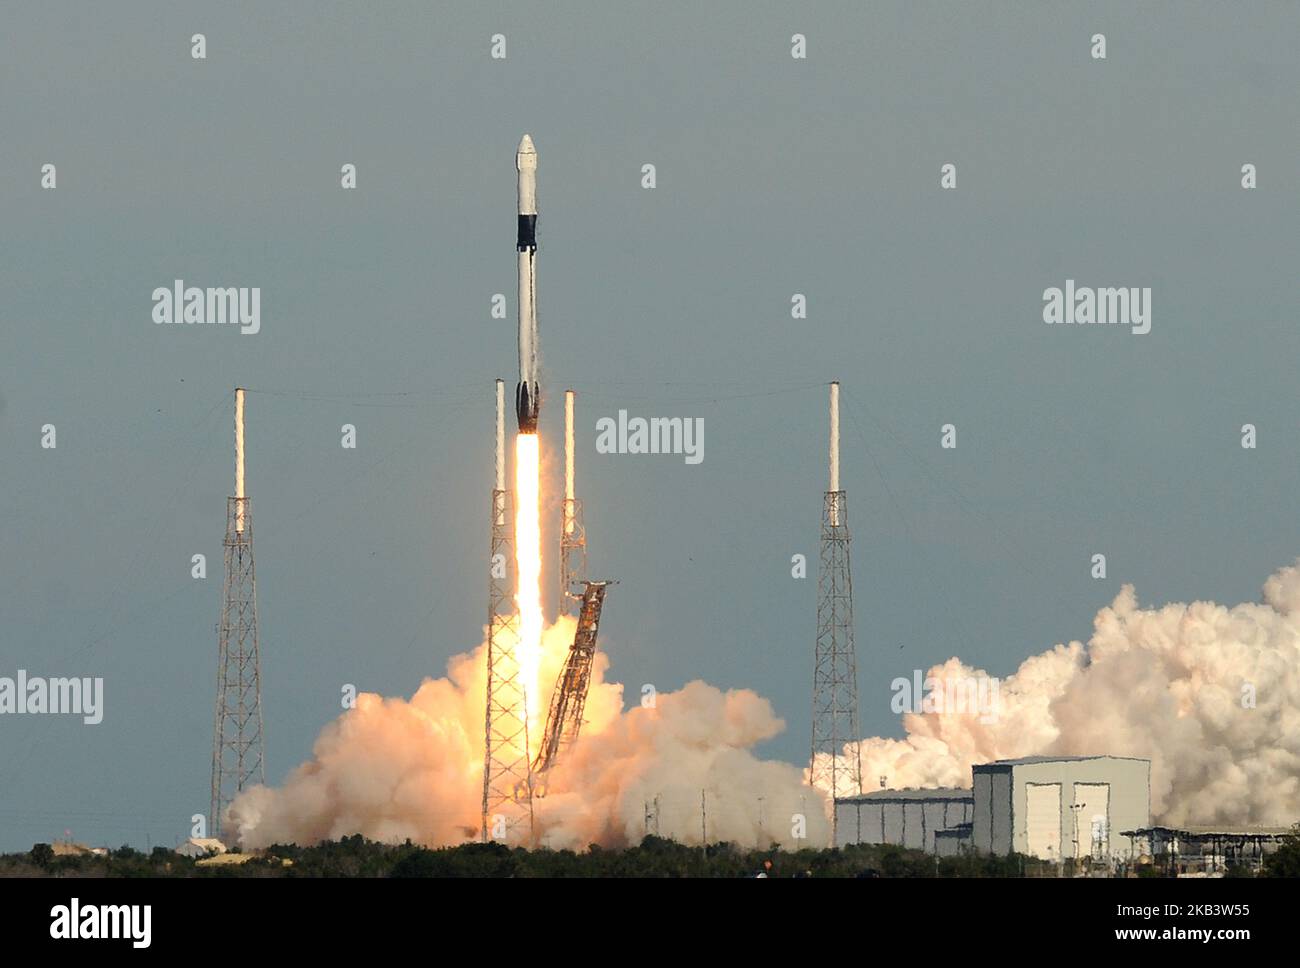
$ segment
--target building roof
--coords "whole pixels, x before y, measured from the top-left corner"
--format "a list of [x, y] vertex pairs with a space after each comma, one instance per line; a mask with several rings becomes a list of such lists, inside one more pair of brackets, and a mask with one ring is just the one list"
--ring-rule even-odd
[[836, 798], [836, 803], [889, 802], [902, 801], [940, 801], [973, 800], [973, 790], [966, 788], [908, 788], [899, 790], [887, 789], [877, 790], [858, 796]]
[[236, 854], [227, 852], [206, 857], [196, 861], [196, 866], [237, 866], [246, 863], [254, 858], [254, 854]]
[[202, 857], [209, 854], [221, 855], [226, 853], [227, 848], [220, 840], [213, 838], [196, 838], [192, 837], [175, 848], [175, 852], [183, 856], [194, 857]]
[[1120, 756], [1105, 754], [1098, 755], [1064, 756], [1037, 755], [1018, 758], [996, 760], [989, 763], [973, 765], [974, 770], [985, 768], [1010, 767], [1057, 762], [1073, 762], [1095, 760], [1126, 760], [1150, 764], [1150, 760], [1145, 758]]
[[[196, 861], [196, 866], [208, 867], [231, 866], [237, 866], [265, 856], [261, 852], [245, 854], [228, 852], [207, 857]], [[292, 866], [293, 862], [287, 858], [272, 858], [284, 867]]]

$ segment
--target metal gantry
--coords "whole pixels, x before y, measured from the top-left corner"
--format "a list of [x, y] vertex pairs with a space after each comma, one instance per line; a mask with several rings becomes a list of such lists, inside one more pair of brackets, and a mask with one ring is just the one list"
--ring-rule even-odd
[[818, 604], [813, 687], [812, 736], [809, 772], [811, 785], [830, 794], [831, 846], [837, 846], [837, 815], [834, 798], [862, 794], [862, 783], [856, 666], [853, 625], [853, 599], [846, 492], [840, 488], [839, 409], [839, 382], [830, 383], [829, 489], [824, 493], [818, 585]]
[[485, 731], [481, 841], [533, 842], [532, 781], [529, 752], [527, 697], [516, 654], [518, 635], [517, 620], [512, 602], [508, 566], [512, 544], [509, 531], [511, 492], [498, 488], [492, 491]]
[[553, 767], [560, 757], [577, 739], [583, 723], [583, 714], [589, 688], [603, 602], [609, 581], [586, 581], [575, 637], [552, 694], [543, 739], [533, 766], [534, 773], [541, 774]]
[[580, 609], [587, 572], [587, 552], [581, 500], [575, 498], [562, 500], [562, 511], [560, 553], [560, 608], [567, 612]]
[[[818, 609], [813, 692], [813, 726], [811, 756], [811, 785], [838, 797], [862, 794], [856, 665], [853, 626], [853, 603], [847, 504], [844, 490], [825, 493], [821, 533], [821, 551], [818, 580]], [[836, 831], [835, 814], [832, 807], [832, 844]]]
[[224, 546], [224, 585], [222, 610], [219, 625], [219, 655], [211, 781], [211, 837], [221, 837], [223, 813], [235, 797], [248, 786], [265, 781], [263, 726], [261, 703], [259, 650], [251, 502], [247, 497], [228, 497]]

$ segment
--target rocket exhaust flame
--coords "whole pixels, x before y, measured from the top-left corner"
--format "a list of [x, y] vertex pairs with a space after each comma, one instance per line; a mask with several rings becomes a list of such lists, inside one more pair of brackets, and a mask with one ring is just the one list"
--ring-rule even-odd
[[541, 601], [540, 469], [539, 456], [539, 436], [535, 433], [521, 433], [516, 437], [515, 535], [518, 623], [519, 634], [516, 653], [520, 676], [525, 692], [530, 735], [541, 735], [533, 728], [540, 725], [546, 704], [541, 701], [539, 685], [540, 681], [541, 644], [544, 622]]

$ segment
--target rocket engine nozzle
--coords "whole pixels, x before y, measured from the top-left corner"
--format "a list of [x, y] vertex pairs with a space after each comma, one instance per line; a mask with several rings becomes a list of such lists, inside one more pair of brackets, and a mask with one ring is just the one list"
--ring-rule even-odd
[[540, 393], [537, 383], [519, 382], [516, 388], [516, 414], [520, 433], [537, 433], [540, 404]]

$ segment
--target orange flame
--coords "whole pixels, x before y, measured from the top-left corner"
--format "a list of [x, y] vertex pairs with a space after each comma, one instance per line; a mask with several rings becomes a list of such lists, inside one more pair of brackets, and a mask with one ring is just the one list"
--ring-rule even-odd
[[541, 567], [539, 435], [520, 433], [516, 440], [516, 492], [515, 548], [518, 583], [516, 598], [519, 620], [519, 635], [516, 654], [520, 676], [525, 692], [530, 736], [537, 735], [535, 727], [540, 721], [539, 682], [543, 620], [540, 577]]

